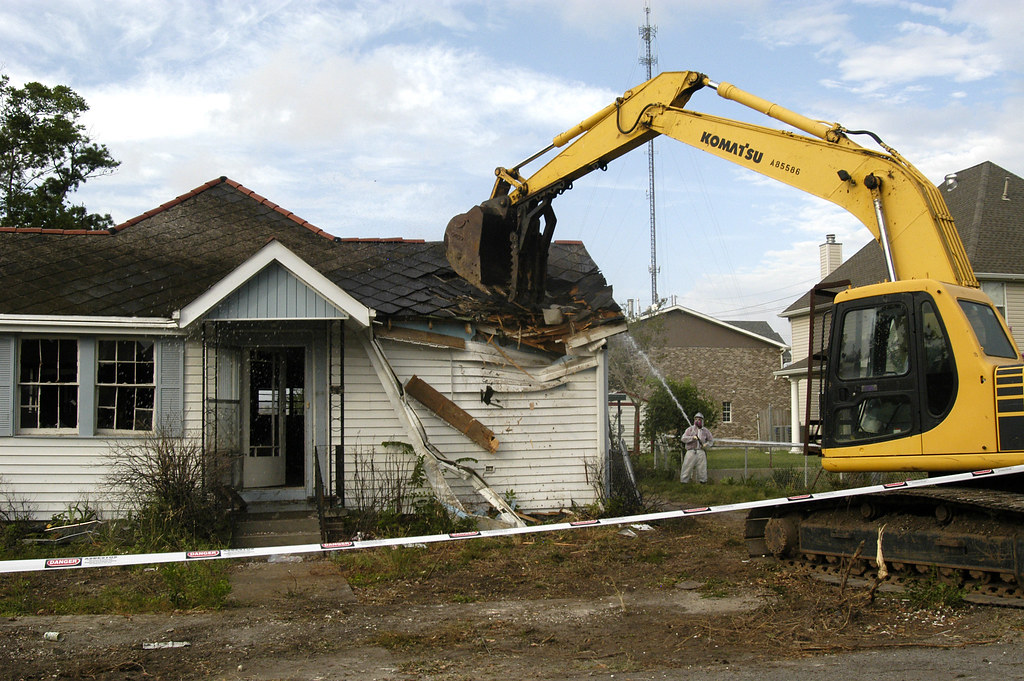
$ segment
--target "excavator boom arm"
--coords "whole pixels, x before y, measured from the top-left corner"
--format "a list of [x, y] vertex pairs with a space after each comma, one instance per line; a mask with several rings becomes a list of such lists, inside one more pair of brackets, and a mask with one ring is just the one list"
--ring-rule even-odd
[[[851, 140], [842, 127], [810, 119], [725, 83], [717, 84], [697, 72], [667, 72], [645, 82], [571, 129], [555, 137], [547, 151], [558, 147], [562, 150], [526, 179], [519, 170], [544, 152], [511, 169], [497, 168], [497, 179], [490, 199], [472, 212], [454, 217], [446, 232], [449, 260], [460, 275], [484, 290], [498, 290], [515, 302], [538, 303], [543, 295], [543, 277], [554, 220], [549, 201], [572, 186], [572, 182], [662, 134], [839, 205], [864, 223], [882, 246], [892, 280], [929, 278], [967, 286], [978, 285], [951, 217], [939, 191], [915, 168], [888, 146], [884, 151], [867, 150]], [[694, 91], [710, 85], [722, 96], [800, 130], [804, 135], [695, 112], [684, 108]]]

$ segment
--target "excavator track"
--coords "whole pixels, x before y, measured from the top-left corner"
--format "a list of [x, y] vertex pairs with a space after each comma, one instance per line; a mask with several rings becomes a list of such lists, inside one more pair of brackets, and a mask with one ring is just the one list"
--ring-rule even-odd
[[1012, 490], [944, 485], [917, 489], [907, 489], [830, 501], [756, 509], [747, 514], [746, 541], [751, 556], [771, 556], [784, 564], [835, 577], [877, 579], [881, 564], [885, 566], [883, 582], [898, 584], [910, 577], [934, 575], [950, 584], [963, 587], [968, 601], [1024, 607], [1024, 495]]

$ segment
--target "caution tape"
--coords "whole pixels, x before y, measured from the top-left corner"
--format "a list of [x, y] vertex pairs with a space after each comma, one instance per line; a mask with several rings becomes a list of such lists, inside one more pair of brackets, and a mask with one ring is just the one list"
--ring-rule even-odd
[[600, 519], [582, 520], [521, 527], [470, 531], [419, 536], [249, 548], [233, 548], [133, 554], [46, 558], [0, 561], [0, 574], [9, 573], [201, 561], [206, 560], [265, 557], [279, 555], [320, 553], [436, 543], [487, 537], [501, 537], [597, 527], [638, 524], [678, 518], [768, 507], [850, 497], [899, 489], [931, 486], [959, 482], [985, 477], [996, 477], [1024, 472], [1024, 465], [1014, 466], [896, 482], [818, 493], [809, 493], [786, 497], [714, 506], [707, 506]]

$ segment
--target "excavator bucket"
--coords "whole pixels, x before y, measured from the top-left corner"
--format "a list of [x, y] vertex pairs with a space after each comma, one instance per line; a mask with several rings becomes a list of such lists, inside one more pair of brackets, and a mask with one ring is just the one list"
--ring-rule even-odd
[[543, 299], [548, 250], [556, 221], [549, 199], [531, 201], [510, 207], [508, 196], [499, 196], [451, 219], [447, 227], [444, 238], [447, 258], [452, 267], [462, 278], [483, 291], [504, 296], [510, 301], [531, 307]]
[[515, 225], [509, 225], [502, 211], [496, 211], [485, 203], [452, 218], [447, 226], [444, 239], [447, 259], [457, 274], [477, 288], [487, 292], [494, 292], [494, 286], [507, 286], [511, 280], [511, 237]]

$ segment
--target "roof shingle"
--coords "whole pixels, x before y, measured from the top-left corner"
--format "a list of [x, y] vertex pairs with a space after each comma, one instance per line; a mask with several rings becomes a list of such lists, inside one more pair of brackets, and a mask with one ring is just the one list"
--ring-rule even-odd
[[[443, 243], [393, 239], [379, 240], [337, 239], [232, 180], [220, 177], [103, 233], [1, 229], [0, 235], [0, 313], [15, 314], [168, 317], [208, 290], [269, 242], [275, 239], [368, 307], [386, 315], [473, 318], [524, 312], [511, 304], [476, 290], [454, 273], [446, 260]], [[609, 286], [581, 243], [554, 242], [549, 253], [549, 296], [544, 305], [561, 305], [570, 317], [621, 318]]]

